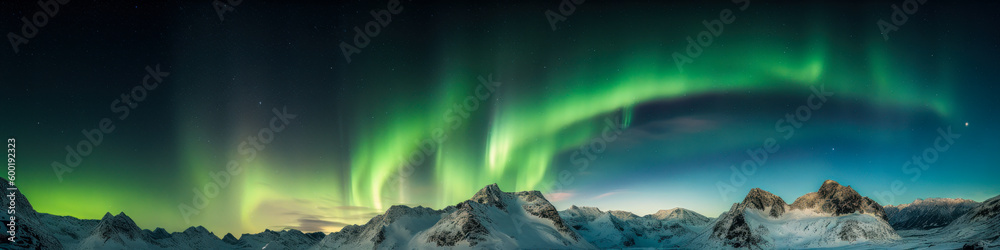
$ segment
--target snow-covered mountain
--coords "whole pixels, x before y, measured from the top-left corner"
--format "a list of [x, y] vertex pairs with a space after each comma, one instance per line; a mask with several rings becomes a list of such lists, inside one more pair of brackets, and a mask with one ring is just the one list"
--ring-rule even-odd
[[767, 248], [796, 248], [839, 247], [862, 242], [884, 243], [900, 239], [885, 219], [885, 213], [878, 204], [865, 197], [861, 197], [853, 189], [828, 180], [824, 182], [819, 191], [807, 194], [799, 198], [791, 205], [776, 195], [760, 189], [752, 189], [741, 203], [733, 204], [730, 210], [722, 214], [710, 229], [705, 231], [689, 244], [685, 248], [724, 248], [728, 247]]
[[676, 208], [668, 210], [661, 210], [656, 213], [640, 217], [630, 212], [624, 211], [612, 211], [602, 212], [599, 208], [571, 206], [569, 209], [558, 212], [566, 223], [593, 245], [602, 248], [634, 247], [639, 248], [675, 248], [684, 243], [698, 232], [707, 226], [709, 219], [695, 212], [681, 208]]
[[944, 227], [956, 219], [981, 204], [979, 202], [963, 199], [941, 198], [933, 198], [929, 199], [918, 199], [908, 204], [902, 204], [897, 206], [891, 205], [884, 206], [884, 209], [889, 219], [889, 223], [897, 230], [922, 229], [928, 229], [940, 227]]
[[133, 249], [138, 247], [149, 248], [153, 240], [151, 236], [143, 232], [134, 222], [134, 221], [123, 213], [114, 216], [107, 212], [95, 228], [92, 229], [89, 236], [83, 239], [77, 247], [81, 249]]
[[1000, 196], [996, 196], [979, 204], [952, 221], [946, 226], [924, 230], [920, 229], [903, 230], [897, 231], [905, 239], [893, 243], [893, 247], [909, 249], [926, 248], [955, 249], [961, 248], [966, 249], [987, 249], [1000, 247]]
[[699, 226], [707, 224], [710, 220], [710, 219], [696, 212], [687, 209], [681, 208], [671, 208], [673, 209], [660, 210], [653, 214], [647, 215], [643, 217], [646, 218], [658, 220], [663, 221], [676, 221], [683, 224]]
[[527, 191], [512, 193], [501, 191], [495, 183], [480, 190], [471, 199], [441, 210], [436, 210], [420, 207], [393, 206], [385, 214], [377, 216], [364, 225], [349, 226], [338, 232], [330, 234], [317, 245], [317, 249], [404, 249], [444, 247], [501, 249], [520, 248], [570, 249], [593, 248], [593, 246], [568, 227], [553, 206], [537, 191]]
[[597, 208], [591, 207], [582, 207], [572, 206], [571, 208], [559, 212], [560, 216], [564, 219], [565, 223], [596, 247], [601, 248], [606, 248], [618, 246], [631, 247], [635, 246], [635, 241], [636, 235], [628, 225], [620, 219], [608, 212], [604, 212]]

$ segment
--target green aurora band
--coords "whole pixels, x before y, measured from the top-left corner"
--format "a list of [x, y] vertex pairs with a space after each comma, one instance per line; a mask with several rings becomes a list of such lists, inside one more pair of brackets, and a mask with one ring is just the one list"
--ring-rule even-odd
[[[682, 29], [642, 30], [642, 39], [629, 38], [636, 32], [613, 29], [631, 24], [628, 20], [603, 24], [583, 18], [584, 11], [598, 12], [598, 8], [580, 9], [574, 27], [613, 27], [596, 34], [563, 29], [554, 35], [544, 23], [509, 23], [499, 24], [495, 17], [481, 22], [498, 24], [489, 39], [455, 34], [431, 34], [439, 43], [431, 51], [436, 55], [418, 68], [401, 68], [390, 74], [380, 63], [392, 58], [388, 51], [366, 50], [348, 67], [366, 72], [364, 82], [392, 86], [397, 90], [370, 89], [360, 92], [345, 123], [351, 123], [349, 153], [317, 158], [271, 148], [295, 146], [290, 144], [278, 145], [297, 129], [296, 121], [275, 138], [275, 142], [243, 166], [245, 170], [188, 224], [171, 214], [131, 213], [142, 228], [161, 226], [176, 232], [192, 225], [205, 225], [215, 232], [249, 233], [292, 225], [296, 217], [285, 213], [312, 214], [347, 223], [365, 223], [372, 215], [399, 203], [440, 208], [463, 201], [487, 184], [497, 183], [505, 190], [540, 190], [547, 193], [558, 176], [552, 166], [569, 162], [556, 156], [575, 150], [600, 134], [608, 117], [629, 125], [633, 106], [715, 93], [730, 92], [774, 93], [784, 91], [808, 92], [810, 87], [822, 87], [842, 98], [864, 100], [875, 105], [930, 110], [947, 120], [956, 113], [948, 84], [954, 76], [948, 63], [928, 66], [908, 59], [904, 48], [891, 48], [872, 27], [864, 26], [866, 37], [855, 37], [850, 43], [836, 42], [845, 27], [830, 27], [823, 13], [809, 12], [783, 20], [772, 20], [749, 13], [737, 13], [738, 19], [679, 72], [672, 53], [684, 53], [684, 37], [698, 34], [701, 21], [692, 21]], [[177, 108], [176, 133], [182, 135], [175, 149], [178, 163], [186, 173], [174, 179], [184, 188], [169, 191], [154, 202], [132, 203], [130, 197], [141, 197], [141, 191], [118, 190], [95, 205], [84, 200], [106, 188], [28, 194], [38, 208], [61, 208], [56, 213], [94, 219], [107, 211], [136, 211], [177, 207], [178, 202], [190, 202], [191, 189], [213, 181], [208, 172], [221, 170], [229, 159], [247, 160], [234, 147], [264, 126], [271, 115], [269, 105], [254, 115], [214, 118], [212, 111], [191, 107]], [[503, 84], [464, 119], [454, 111], [476, 92], [480, 77], [491, 76]], [[421, 152], [420, 143], [431, 138], [434, 130], [441, 129], [448, 138], [421, 162], [407, 170], [404, 159]], [[229, 141], [208, 144], [202, 141], [216, 131], [197, 124], [206, 122], [228, 128]], [[387, 28], [379, 43], [406, 39], [400, 26]], [[210, 80], [178, 73], [171, 82], [202, 82]], [[808, 20], [784, 28], [795, 32], [776, 33], [771, 29], [798, 18]], [[239, 69], [251, 78], [265, 78], [266, 69]], [[196, 59], [205, 49], [179, 53], [178, 58]], [[513, 42], [521, 36], [551, 38], [533, 43]], [[86, 183], [80, 179], [93, 176], [82, 169], [68, 183]], [[211, 99], [211, 88], [199, 96], [177, 96], [186, 100]], [[289, 168], [288, 164], [319, 166], [312, 171]], [[950, 50], [943, 46], [933, 54], [948, 58]], [[522, 13], [527, 18], [539, 19], [539, 12]], [[336, 231], [344, 225], [327, 225], [324, 231]], [[302, 113], [303, 120], [324, 114]], [[604, 37], [618, 38], [613, 46]], [[505, 44], [493, 50], [490, 43]], [[256, 103], [250, 96], [242, 101]], [[693, 16], [689, 20], [700, 20], [705, 17]]]

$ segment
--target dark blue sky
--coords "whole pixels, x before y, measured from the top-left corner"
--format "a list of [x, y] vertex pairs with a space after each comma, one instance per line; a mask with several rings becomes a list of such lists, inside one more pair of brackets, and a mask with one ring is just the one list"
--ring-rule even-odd
[[[832, 179], [882, 203], [900, 204], [919, 198], [943, 197], [982, 200], [1000, 194], [993, 154], [998, 148], [996, 128], [1000, 98], [995, 98], [998, 47], [996, 2], [926, 2], [884, 36], [879, 20], [892, 22], [894, 1], [820, 3], [792, 1], [719, 1], [710, 3], [641, 1], [611, 2], [532, 1], [523, 3], [382, 1], [324, 3], [245, 1], [220, 16], [212, 2], [148, 3], [133, 1], [73, 1], [60, 7], [28, 42], [0, 53], [2, 131], [18, 140], [19, 185], [39, 211], [96, 220], [107, 212], [126, 212], [143, 228], [165, 227], [173, 232], [197, 224], [218, 232], [243, 233], [285, 228], [330, 232], [363, 221], [397, 203], [441, 208], [467, 199], [483, 186], [497, 182], [504, 191], [541, 190], [560, 210], [574, 204], [645, 213], [682, 206], [715, 217], [756, 186], [790, 201]], [[21, 18], [47, 12], [35, 4], [2, 2], [0, 29], [23, 36]], [[89, 142], [105, 117], [116, 127], [74, 165], [66, 156]], [[770, 139], [774, 140], [766, 162], [742, 171], [743, 163]], [[962, 137], [935, 144], [942, 128]], [[933, 163], [904, 165], [915, 155], [935, 158]], [[144, 76], [160, 75], [156, 88], [142, 85]], [[198, 204], [214, 184], [219, 193]]]

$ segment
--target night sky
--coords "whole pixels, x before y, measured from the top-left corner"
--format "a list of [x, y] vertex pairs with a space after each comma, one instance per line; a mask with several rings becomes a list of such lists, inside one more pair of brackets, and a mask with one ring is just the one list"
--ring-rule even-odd
[[[245, 0], [220, 16], [210, 0], [177, 3], [74, 0], [64, 5], [16, 52], [9, 42], [0, 50], [0, 132], [17, 139], [18, 185], [37, 211], [97, 220], [107, 212], [129, 214], [141, 228], [163, 227], [172, 232], [201, 224], [218, 235], [290, 228], [329, 232], [365, 221], [397, 204], [440, 209], [467, 199], [482, 187], [495, 182], [505, 191], [540, 190], [561, 210], [575, 204], [644, 214], [680, 206], [714, 218], [756, 186], [790, 201], [833, 179], [883, 203], [898, 204], [931, 197], [964, 198], [980, 201], [1000, 194], [997, 126], [1000, 103], [997, 90], [1000, 1], [953, 2], [928, 0], [884, 37], [878, 20], [892, 23], [893, 7], [904, 1], [814, 3], [763, 0], [694, 2], [654, 1], [535, 1], [519, 3], [402, 1], [383, 27], [370, 12], [384, 13], [390, 0], [321, 4]], [[21, 36], [22, 19], [44, 10], [31, 1], [0, 2], [0, 28]], [[67, 146], [73, 149], [99, 131], [105, 118], [113, 128], [73, 167], [67, 165]], [[748, 172], [738, 169], [768, 140], [778, 148]], [[356, 32], [372, 22], [380, 28], [365, 46], [355, 46]], [[195, 204], [199, 193], [215, 192], [206, 204]], [[691, 51], [688, 37], [709, 45]], [[346, 59], [342, 43], [359, 48]], [[550, 26], [548, 10], [564, 18]], [[560, 14], [560, 4], [574, 6], [568, 15]], [[731, 13], [729, 23], [718, 22], [721, 12]], [[959, 134], [941, 141], [939, 130]], [[711, 34], [711, 44], [698, 38], [699, 34]], [[906, 190], [892, 193], [894, 181]]]

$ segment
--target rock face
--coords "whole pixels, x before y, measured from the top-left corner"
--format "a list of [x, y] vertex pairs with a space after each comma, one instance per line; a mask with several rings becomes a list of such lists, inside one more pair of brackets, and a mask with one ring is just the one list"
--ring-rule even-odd
[[918, 199], [911, 203], [897, 206], [890, 205], [884, 206], [890, 225], [897, 230], [924, 229], [929, 229], [947, 226], [953, 221], [981, 204], [971, 200], [961, 199], [939, 198], [932, 198], [930, 199]]
[[474, 202], [486, 205], [493, 206], [505, 211], [507, 205], [505, 201], [511, 198], [511, 194], [501, 191], [498, 185], [495, 183], [486, 186], [479, 191], [470, 199], [468, 201]]
[[785, 213], [788, 207], [788, 206], [783, 199], [773, 194], [755, 187], [748, 194], [738, 208], [738, 210], [743, 210], [749, 208], [763, 211], [772, 217], [778, 217]]
[[[489, 231], [480, 218], [485, 217], [484, 210], [488, 209], [484, 204], [471, 201], [461, 202], [456, 206], [457, 210], [438, 222], [433, 226], [434, 230], [427, 237], [427, 242], [430, 242], [437, 246], [446, 246], [450, 247], [455, 246], [461, 242], [466, 242], [470, 247], [474, 247], [484, 241], [488, 240], [489, 235]], [[499, 206], [496, 208], [501, 208], [505, 206]], [[489, 200], [484, 202], [490, 203]]]
[[889, 220], [881, 205], [867, 197], [863, 197], [849, 186], [843, 186], [833, 180], [828, 180], [823, 183], [818, 192], [809, 193], [800, 197], [793, 202], [791, 206], [794, 209], [813, 210], [822, 213], [829, 213], [836, 216], [855, 213], [870, 214], [888, 222]]

